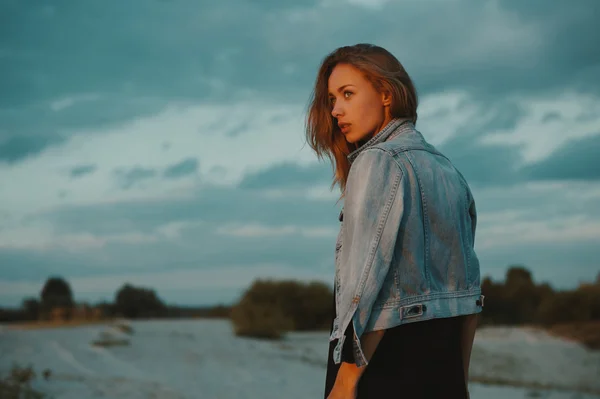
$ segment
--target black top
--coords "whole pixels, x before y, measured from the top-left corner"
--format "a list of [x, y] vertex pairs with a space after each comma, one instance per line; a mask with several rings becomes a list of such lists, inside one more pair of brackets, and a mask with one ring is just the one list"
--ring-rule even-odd
[[[389, 329], [385, 332], [359, 382], [357, 399], [402, 398], [421, 399], [452, 398], [467, 399], [467, 388], [465, 384], [461, 348], [461, 318], [454, 317], [409, 323]], [[329, 346], [325, 393], [326, 399], [333, 387], [339, 366], [334, 363], [332, 356], [337, 340], [333, 340]], [[352, 345], [353, 328], [351, 322], [346, 332], [341, 361], [354, 363]]]

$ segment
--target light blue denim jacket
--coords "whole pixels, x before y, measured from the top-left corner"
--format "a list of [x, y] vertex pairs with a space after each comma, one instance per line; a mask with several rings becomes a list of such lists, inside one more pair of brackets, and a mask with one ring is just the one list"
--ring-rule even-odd
[[366, 332], [391, 328], [406, 323], [478, 313], [482, 310], [483, 302], [480, 286], [480, 267], [474, 248], [476, 212], [473, 196], [464, 178], [448, 159], [427, 142], [410, 121], [396, 118], [365, 144], [348, 156], [351, 166], [347, 182], [343, 208], [340, 217], [341, 223], [335, 250], [335, 286], [336, 316], [329, 341], [338, 340], [333, 352], [333, 359], [336, 364], [340, 363], [346, 328], [353, 322], [353, 351], [356, 364], [360, 367], [368, 364], [361, 347], [360, 338]]

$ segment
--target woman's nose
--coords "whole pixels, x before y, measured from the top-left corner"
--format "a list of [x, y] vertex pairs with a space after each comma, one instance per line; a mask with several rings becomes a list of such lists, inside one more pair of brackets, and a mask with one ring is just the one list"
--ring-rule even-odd
[[336, 104], [333, 108], [331, 113], [334, 118], [337, 118], [342, 115], [342, 113], [340, 107]]

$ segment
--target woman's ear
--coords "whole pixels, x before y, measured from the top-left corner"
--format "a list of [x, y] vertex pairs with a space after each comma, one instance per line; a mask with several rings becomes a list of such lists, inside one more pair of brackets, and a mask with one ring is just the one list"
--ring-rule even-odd
[[388, 107], [391, 106], [392, 98], [392, 96], [390, 92], [386, 90], [385, 90], [381, 92], [382, 104], [384, 107]]

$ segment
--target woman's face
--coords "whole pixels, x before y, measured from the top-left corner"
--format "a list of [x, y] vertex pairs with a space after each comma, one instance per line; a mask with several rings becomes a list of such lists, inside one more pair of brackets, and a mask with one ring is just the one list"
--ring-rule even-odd
[[329, 78], [328, 83], [329, 98], [332, 109], [332, 116], [337, 119], [338, 127], [349, 143], [361, 143], [367, 141], [390, 122], [389, 109], [391, 101], [389, 94], [379, 93], [357, 68], [347, 64], [338, 64], [334, 68]]

